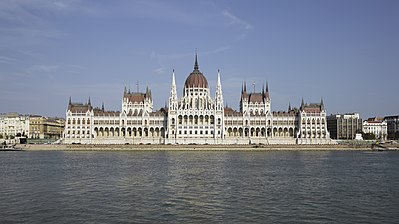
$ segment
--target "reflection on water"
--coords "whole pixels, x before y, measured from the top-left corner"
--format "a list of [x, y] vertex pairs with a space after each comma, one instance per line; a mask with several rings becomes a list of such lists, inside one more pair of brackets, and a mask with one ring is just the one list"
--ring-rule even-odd
[[42, 223], [65, 223], [86, 222], [103, 223], [126, 222], [145, 223], [174, 222], [179, 223], [194, 222], [263, 223], [267, 222], [290, 223], [305, 222], [322, 223], [395, 223], [399, 218], [398, 206], [399, 202], [399, 154], [394, 152], [387, 153], [339, 152], [210, 152], [186, 152], [182, 151], [162, 152], [3, 152], [0, 156], [0, 223], [9, 222]]

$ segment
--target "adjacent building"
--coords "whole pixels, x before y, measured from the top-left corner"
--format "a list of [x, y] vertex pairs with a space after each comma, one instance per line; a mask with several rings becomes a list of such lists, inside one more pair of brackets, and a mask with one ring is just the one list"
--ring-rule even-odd
[[240, 108], [238, 112], [224, 104], [220, 71], [218, 71], [215, 93], [212, 97], [208, 82], [204, 75], [200, 72], [197, 57], [195, 56], [194, 70], [188, 75], [183, 87], [183, 95], [178, 97], [174, 70], [172, 74], [171, 87], [167, 105], [159, 110], [154, 111], [151, 90], [147, 87], [146, 92], [132, 92], [125, 88], [123, 93], [121, 111], [106, 111], [103, 104], [101, 108], [91, 106], [90, 97], [87, 103], [73, 103], [70, 98], [66, 114], [66, 122], [64, 134], [64, 143], [70, 144], [74, 143], [89, 144], [332, 144], [327, 127], [326, 112], [322, 99], [320, 103], [305, 103], [303, 99], [299, 108], [293, 108], [289, 107], [287, 111], [273, 112], [271, 108], [271, 100], [267, 81], [260, 92], [249, 92], [244, 81], [241, 91]]
[[363, 132], [366, 133], [372, 133], [375, 135], [376, 139], [385, 140], [387, 139], [387, 123], [384, 119], [384, 118], [377, 117], [373, 117], [368, 119], [363, 122]]
[[24, 136], [29, 136], [29, 116], [25, 115], [21, 115], [17, 113], [8, 113], [4, 114], [0, 114], [0, 138], [12, 138]]
[[327, 116], [327, 124], [328, 130], [330, 133], [330, 137], [333, 139], [355, 139], [357, 133], [361, 133], [362, 131], [362, 120], [359, 115], [359, 113], [348, 113], [344, 114], [332, 114], [329, 116]]
[[37, 115], [30, 115], [29, 130], [29, 138], [32, 139], [57, 139], [61, 138], [65, 127], [65, 119], [61, 118], [51, 118], [43, 116]]
[[397, 116], [388, 116], [384, 117], [384, 121], [386, 121], [387, 125], [387, 129], [388, 139], [395, 140], [399, 139], [399, 115], [395, 115]]

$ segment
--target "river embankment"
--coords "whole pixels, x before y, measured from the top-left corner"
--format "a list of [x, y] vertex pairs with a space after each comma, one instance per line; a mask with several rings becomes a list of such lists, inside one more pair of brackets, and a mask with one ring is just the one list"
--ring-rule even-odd
[[371, 151], [376, 150], [381, 151], [388, 150], [399, 151], [399, 144], [393, 144], [377, 146], [369, 144], [347, 144], [325, 145], [247, 145], [117, 145], [110, 144], [104, 145], [86, 144], [82, 145], [78, 144], [71, 145], [61, 144], [26, 144], [17, 146], [27, 151]]

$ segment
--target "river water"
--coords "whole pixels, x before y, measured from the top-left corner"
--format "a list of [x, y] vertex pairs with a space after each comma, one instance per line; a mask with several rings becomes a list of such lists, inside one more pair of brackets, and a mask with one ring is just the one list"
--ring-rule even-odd
[[118, 152], [113, 151], [93, 152], [27, 151], [29, 152], [0, 152], [0, 223], [221, 223], [399, 223], [399, 152], [360, 152], [348, 151], [344, 152], [268, 151], [264, 152], [226, 151], [140, 151]]

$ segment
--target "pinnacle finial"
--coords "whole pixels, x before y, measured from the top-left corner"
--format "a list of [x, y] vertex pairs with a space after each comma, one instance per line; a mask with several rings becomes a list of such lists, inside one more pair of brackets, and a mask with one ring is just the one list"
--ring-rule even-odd
[[288, 112], [291, 111], [291, 105], [289, 101]]
[[71, 105], [72, 104], [71, 97], [70, 95], [69, 100], [69, 105]]
[[268, 85], [268, 81], [266, 81], [266, 91], [268, 94], [269, 90]]
[[102, 102], [102, 111], [105, 111], [104, 102]]
[[89, 95], [88, 104], [89, 105], [91, 105], [91, 102], [90, 97]]

